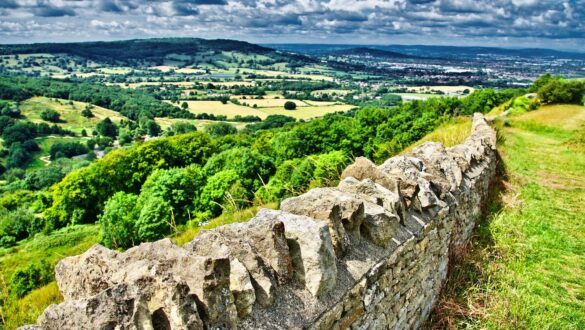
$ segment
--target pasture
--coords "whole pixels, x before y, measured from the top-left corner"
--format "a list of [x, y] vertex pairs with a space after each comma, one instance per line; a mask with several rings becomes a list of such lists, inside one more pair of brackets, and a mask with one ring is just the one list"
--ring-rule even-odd
[[189, 111], [195, 114], [200, 114], [204, 113], [218, 115], [224, 115], [229, 118], [233, 118], [237, 115], [244, 116], [257, 116], [264, 119], [270, 115], [278, 114], [290, 116], [299, 119], [309, 119], [323, 116], [329, 113], [338, 112], [343, 112], [351, 110], [354, 106], [350, 105], [325, 102], [322, 104], [312, 101], [307, 101], [317, 105], [313, 105], [297, 100], [293, 100], [297, 105], [297, 109], [291, 111], [285, 110], [283, 106], [287, 99], [274, 99], [252, 100], [247, 99], [242, 101], [251, 105], [257, 102], [262, 105], [255, 108], [241, 105], [237, 105], [230, 102], [224, 104], [219, 101], [187, 101]]
[[56, 124], [62, 127], [79, 133], [82, 129], [86, 129], [89, 135], [98, 122], [108, 117], [115, 122], [119, 122], [127, 118], [117, 112], [104, 108], [96, 106], [91, 110], [94, 116], [93, 118], [82, 117], [81, 112], [88, 104], [83, 102], [79, 102], [60, 99], [56, 99], [44, 97], [34, 97], [25, 101], [20, 104], [20, 109], [23, 115], [29, 120], [36, 123], [45, 122], [41, 119], [40, 115], [43, 110], [50, 109], [57, 111], [61, 116], [62, 122]]

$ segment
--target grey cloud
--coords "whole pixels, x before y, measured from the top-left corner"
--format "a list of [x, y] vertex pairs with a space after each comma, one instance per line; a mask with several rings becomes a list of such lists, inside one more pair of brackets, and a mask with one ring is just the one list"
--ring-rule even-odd
[[36, 16], [45, 17], [55, 17], [74, 16], [77, 14], [76, 13], [73, 9], [69, 8], [61, 7], [56, 7], [49, 5], [47, 6], [39, 7], [34, 10], [34, 12]]
[[15, 9], [20, 7], [18, 3], [15, 2], [17, 1], [11, 0], [0, 0], [0, 8], [3, 9]]

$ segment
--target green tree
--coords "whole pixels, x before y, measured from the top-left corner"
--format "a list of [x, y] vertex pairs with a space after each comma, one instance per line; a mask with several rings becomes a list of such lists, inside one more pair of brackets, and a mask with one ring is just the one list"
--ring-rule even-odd
[[97, 131], [100, 135], [114, 139], [117, 137], [118, 133], [118, 127], [111, 121], [109, 117], [107, 117], [101, 121], [96, 125], [96, 129]]
[[138, 218], [139, 212], [137, 206], [138, 196], [123, 192], [118, 192], [111, 197], [105, 204], [103, 213], [99, 219], [100, 230], [103, 244], [108, 247], [117, 249], [121, 248], [123, 249], [131, 247], [139, 243], [140, 239], [135, 224]]
[[45, 109], [47, 110], [43, 110], [40, 114], [41, 119], [51, 122], [59, 122], [60, 120], [60, 115], [57, 111], [50, 109]]
[[287, 110], [296, 110], [296, 108], [297, 106], [295, 102], [291, 101], [286, 101], [284, 105], [284, 109]]
[[158, 196], [147, 196], [144, 200], [138, 201], [141, 209], [139, 217], [136, 223], [137, 230], [140, 241], [154, 241], [161, 238], [170, 233], [174, 225], [174, 219], [173, 210], [169, 202]]
[[221, 122], [215, 122], [217, 123], [212, 123], [206, 126], [205, 128], [205, 132], [209, 134], [209, 135], [213, 137], [217, 137], [224, 136], [229, 134], [233, 134], [237, 133], [237, 129], [232, 125], [227, 123]]

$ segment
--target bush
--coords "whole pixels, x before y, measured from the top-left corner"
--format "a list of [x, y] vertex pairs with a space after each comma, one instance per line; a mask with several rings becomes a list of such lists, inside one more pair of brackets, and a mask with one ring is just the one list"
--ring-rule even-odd
[[227, 123], [222, 122], [218, 122], [216, 123], [212, 123], [206, 126], [205, 128], [205, 132], [209, 134], [212, 137], [218, 137], [237, 133], [237, 129], [232, 125]]
[[133, 246], [140, 242], [137, 231], [135, 226], [135, 222], [138, 217], [138, 213], [137, 206], [138, 196], [122, 192], [118, 192], [111, 197], [106, 203], [104, 207], [104, 212], [99, 221], [102, 243], [107, 247], [116, 249], [123, 248], [128, 248]]
[[51, 161], [52, 160], [62, 157], [72, 158], [71, 157], [88, 153], [88, 148], [82, 144], [78, 142], [64, 142], [60, 143], [56, 143], [52, 145], [49, 152]]
[[9, 288], [10, 293], [19, 298], [21, 298], [34, 289], [38, 288], [54, 280], [53, 267], [47, 262], [43, 260], [39, 262], [31, 264], [26, 267], [16, 269], [11, 278]]
[[286, 110], [296, 110], [297, 105], [296, 104], [296, 103], [291, 101], [287, 101], [286, 103], [285, 101], [284, 108]]
[[174, 219], [170, 203], [162, 198], [157, 196], [152, 196], [140, 201], [140, 205], [141, 211], [136, 224], [138, 236], [142, 242], [147, 241], [154, 241], [162, 238], [171, 232], [171, 230], [174, 226]]
[[59, 122], [60, 120], [60, 115], [57, 111], [50, 109], [45, 109], [47, 110], [43, 110], [40, 114], [41, 119], [42, 119], [49, 122]]

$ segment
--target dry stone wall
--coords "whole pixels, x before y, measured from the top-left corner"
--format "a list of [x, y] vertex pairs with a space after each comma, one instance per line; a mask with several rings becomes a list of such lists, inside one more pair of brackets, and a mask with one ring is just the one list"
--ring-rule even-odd
[[224, 226], [200, 232], [194, 240], [181, 248], [167, 239], [152, 243], [146, 243], [125, 252], [118, 252], [96, 245], [81, 255], [64, 259], [56, 266], [56, 279], [66, 302], [51, 306], [38, 318], [38, 325], [22, 327], [28, 329], [280, 329], [298, 328], [319, 329], [417, 329], [427, 318], [437, 299], [447, 274], [450, 252], [467, 241], [487, 199], [488, 187], [496, 172], [496, 136], [481, 114], [473, 117], [472, 132], [464, 143], [448, 149], [438, 143], [424, 143], [409, 154], [391, 158], [379, 167], [362, 157], [345, 170], [338, 187], [314, 189], [300, 196], [284, 200], [279, 210], [263, 209], [249, 222]]

